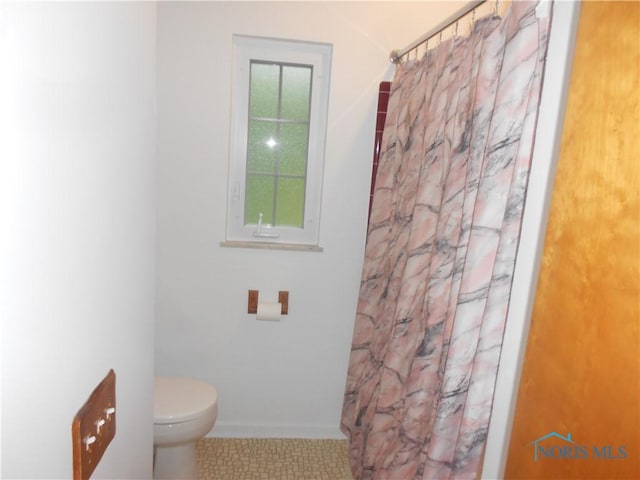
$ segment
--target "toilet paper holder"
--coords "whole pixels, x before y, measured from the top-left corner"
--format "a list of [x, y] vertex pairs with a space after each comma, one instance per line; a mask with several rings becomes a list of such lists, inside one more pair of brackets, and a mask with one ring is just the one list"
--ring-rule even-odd
[[[257, 312], [259, 300], [259, 290], [248, 290], [248, 309], [247, 313], [252, 314], [256, 314]], [[278, 291], [278, 301], [281, 305], [281, 315], [288, 315], [288, 305], [289, 291]]]

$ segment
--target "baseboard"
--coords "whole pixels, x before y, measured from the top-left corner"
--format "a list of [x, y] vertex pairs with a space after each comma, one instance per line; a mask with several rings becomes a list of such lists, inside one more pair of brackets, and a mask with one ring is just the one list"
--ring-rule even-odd
[[212, 438], [294, 438], [317, 439], [345, 439], [345, 436], [338, 427], [322, 425], [295, 425], [273, 424], [244, 424], [217, 422], [213, 430], [205, 436]]

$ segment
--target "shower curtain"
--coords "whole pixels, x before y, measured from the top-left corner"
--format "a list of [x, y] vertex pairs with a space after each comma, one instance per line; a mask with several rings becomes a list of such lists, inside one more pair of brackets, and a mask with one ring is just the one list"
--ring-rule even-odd
[[517, 248], [534, 138], [550, 18], [532, 2], [513, 2], [503, 18], [493, 15], [476, 21], [468, 37], [453, 38], [428, 51], [422, 59], [399, 65], [392, 85], [374, 194], [342, 415], [342, 431], [348, 436], [351, 469], [355, 479], [429, 479], [476, 478], [486, 439]]

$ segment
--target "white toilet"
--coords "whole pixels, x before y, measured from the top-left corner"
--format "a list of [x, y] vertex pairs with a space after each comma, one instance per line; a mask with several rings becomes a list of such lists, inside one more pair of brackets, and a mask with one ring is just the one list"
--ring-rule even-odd
[[154, 479], [197, 479], [196, 442], [213, 428], [217, 415], [217, 393], [214, 387], [201, 381], [185, 378], [160, 376], [155, 378], [154, 405]]

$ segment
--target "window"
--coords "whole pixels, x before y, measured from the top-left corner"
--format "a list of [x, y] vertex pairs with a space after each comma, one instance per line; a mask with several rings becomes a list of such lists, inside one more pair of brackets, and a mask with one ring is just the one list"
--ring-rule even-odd
[[232, 124], [227, 235], [228, 242], [318, 245], [320, 208], [330, 73], [331, 45], [299, 42], [234, 35], [234, 66]]

